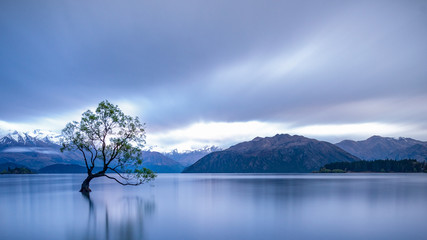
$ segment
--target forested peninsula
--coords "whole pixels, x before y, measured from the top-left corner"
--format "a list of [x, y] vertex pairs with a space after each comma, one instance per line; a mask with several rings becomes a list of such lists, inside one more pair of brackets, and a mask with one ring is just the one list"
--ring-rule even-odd
[[408, 173], [427, 172], [427, 166], [425, 162], [419, 162], [413, 159], [405, 159], [403, 160], [384, 160], [364, 161], [366, 160], [351, 162], [336, 162], [327, 164], [323, 166], [320, 170], [314, 172], [321, 173], [335, 173], [358, 172], [376, 172], [397, 173], [401, 172], [404, 173]]

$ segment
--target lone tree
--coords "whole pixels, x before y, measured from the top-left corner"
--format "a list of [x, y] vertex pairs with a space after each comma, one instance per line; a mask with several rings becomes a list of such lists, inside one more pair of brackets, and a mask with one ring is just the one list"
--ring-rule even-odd
[[[67, 150], [72, 151], [80, 151], [84, 160], [88, 176], [83, 182], [81, 186], [80, 192], [88, 194], [91, 190], [89, 186], [91, 180], [98, 177], [106, 177], [114, 180], [118, 183], [124, 185], [139, 185], [152, 180], [157, 176], [150, 169], [142, 168], [142, 157], [141, 157], [145, 136], [144, 124], [140, 123], [138, 117], [133, 118], [124, 114], [118, 107], [107, 101], [102, 101], [98, 106], [95, 112], [89, 110], [83, 113], [81, 121], [68, 123], [62, 131], [62, 146], [61, 151]], [[107, 171], [114, 174], [107, 174]]]

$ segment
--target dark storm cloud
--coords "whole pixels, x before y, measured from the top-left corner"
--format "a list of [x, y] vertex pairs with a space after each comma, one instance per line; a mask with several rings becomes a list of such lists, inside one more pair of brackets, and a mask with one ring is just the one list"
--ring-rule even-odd
[[94, 105], [102, 99], [119, 100], [127, 99], [140, 108], [144, 119], [154, 130], [175, 127], [199, 121], [246, 121], [250, 120], [288, 122], [296, 125], [380, 121], [422, 124], [427, 115], [426, 107], [427, 73], [427, 9], [425, 1], [155, 1], [112, 1], [1, 1], [0, 6], [0, 45], [1, 117], [3, 121], [22, 121], [27, 118], [48, 116]]

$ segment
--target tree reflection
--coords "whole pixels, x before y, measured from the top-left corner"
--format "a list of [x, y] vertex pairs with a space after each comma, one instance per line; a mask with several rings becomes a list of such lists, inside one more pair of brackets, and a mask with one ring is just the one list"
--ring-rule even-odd
[[122, 239], [130, 240], [137, 239], [145, 239], [144, 232], [144, 218], [152, 215], [155, 211], [155, 202], [152, 200], [146, 200], [139, 196], [129, 196], [116, 199], [112, 199], [105, 202], [93, 200], [89, 194], [82, 194], [83, 198], [88, 202], [88, 214], [86, 227], [84, 227], [82, 232], [73, 232], [69, 235], [74, 239], [100, 239], [109, 239], [107, 240]]

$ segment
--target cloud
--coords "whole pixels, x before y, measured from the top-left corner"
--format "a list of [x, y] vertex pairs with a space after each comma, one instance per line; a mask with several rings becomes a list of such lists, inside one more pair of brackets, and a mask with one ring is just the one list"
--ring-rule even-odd
[[[305, 133], [308, 126], [339, 126], [373, 123], [383, 125], [411, 126], [406, 135], [425, 131], [427, 77], [427, 27], [427, 3], [423, 1], [321, 1], [216, 1], [208, 3], [196, 0], [172, 1], [137, 1], [122, 3], [110, 0], [79, 3], [72, 1], [27, 1], [23, 5], [8, 0], [0, 2], [0, 45], [5, 47], [0, 55], [1, 111], [0, 123], [9, 127], [60, 130], [70, 121], [79, 119], [82, 112], [93, 108], [101, 101], [107, 99], [121, 107], [127, 114], [139, 116], [147, 125], [148, 133], [158, 136], [202, 123], [219, 123], [264, 124], [286, 130], [299, 129]], [[195, 138], [184, 145], [197, 145], [208, 140]], [[234, 142], [227, 134], [223, 133], [227, 143]], [[426, 140], [427, 135], [415, 134]], [[242, 135], [236, 132], [236, 140]]]
[[2, 152], [9, 153], [18, 153], [31, 152], [35, 152], [43, 154], [56, 155], [62, 155], [57, 151], [53, 150], [49, 148], [35, 147], [12, 147], [4, 149], [3, 148]]

